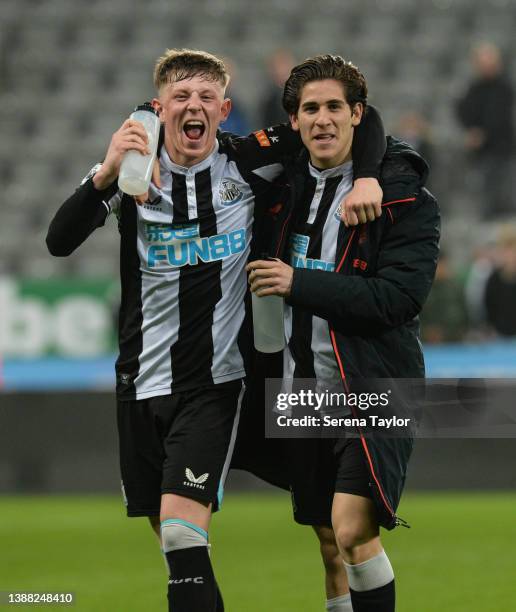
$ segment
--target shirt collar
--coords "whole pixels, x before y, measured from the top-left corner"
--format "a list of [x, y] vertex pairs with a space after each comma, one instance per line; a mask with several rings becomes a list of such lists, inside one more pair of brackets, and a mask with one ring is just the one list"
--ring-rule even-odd
[[160, 155], [160, 160], [168, 171], [169, 170], [179, 174], [195, 174], [212, 166], [218, 153], [219, 148], [219, 144], [218, 140], [215, 140], [214, 146], [210, 154], [204, 159], [190, 167], [181, 166], [173, 162], [167, 152], [165, 146], [162, 147]]
[[352, 176], [353, 170], [353, 164], [352, 159], [338, 166], [331, 168], [323, 170], [319, 170], [314, 167], [310, 161], [308, 163], [309, 171], [311, 176], [317, 179], [320, 178], [326, 179], [327, 178], [339, 176], [347, 177]]

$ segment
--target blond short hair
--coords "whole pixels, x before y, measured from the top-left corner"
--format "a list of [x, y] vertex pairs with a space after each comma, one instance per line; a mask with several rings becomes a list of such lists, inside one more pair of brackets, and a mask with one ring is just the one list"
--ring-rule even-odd
[[157, 91], [167, 84], [191, 78], [195, 76], [200, 76], [208, 80], [220, 83], [224, 90], [228, 85], [230, 78], [225, 65], [223, 61], [214, 55], [203, 51], [183, 48], [184, 49], [167, 49], [164, 55], [158, 58], [154, 70], [154, 84]]

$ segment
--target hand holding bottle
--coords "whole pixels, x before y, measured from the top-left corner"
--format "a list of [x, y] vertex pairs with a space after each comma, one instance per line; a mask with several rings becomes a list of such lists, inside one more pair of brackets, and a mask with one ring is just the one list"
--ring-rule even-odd
[[100, 169], [95, 175], [93, 179], [94, 184], [97, 189], [101, 190], [106, 188], [117, 180], [124, 155], [131, 150], [137, 151], [141, 156], [149, 154], [147, 133], [143, 125], [138, 121], [128, 118], [122, 125], [113, 135], [104, 160]]
[[118, 179], [119, 187], [127, 194], [136, 196], [147, 192], [155, 164], [160, 125], [159, 117], [149, 102], [137, 107], [131, 115], [113, 135], [104, 162], [94, 178], [94, 184], [97, 189], [104, 189]]
[[260, 352], [269, 353], [277, 352], [283, 349], [285, 345], [284, 324], [284, 302], [283, 297], [289, 295], [292, 282], [293, 272], [292, 268], [278, 259], [264, 258], [251, 262], [248, 266], [250, 288], [252, 293], [252, 302], [254, 337], [255, 348]]
[[294, 269], [290, 266], [279, 259], [268, 258], [254, 261], [249, 263], [246, 268], [249, 273], [249, 282], [251, 291], [260, 297], [274, 295], [285, 297], [289, 297], [292, 284]]
[[157, 113], [150, 103], [146, 103], [138, 106], [132, 114], [129, 120], [141, 123], [146, 133], [146, 139], [147, 151], [142, 155], [138, 149], [131, 149], [126, 152], [121, 163], [118, 183], [121, 190], [130, 195], [135, 196], [146, 193], [148, 189], [152, 175], [156, 156], [160, 127], [160, 121]]

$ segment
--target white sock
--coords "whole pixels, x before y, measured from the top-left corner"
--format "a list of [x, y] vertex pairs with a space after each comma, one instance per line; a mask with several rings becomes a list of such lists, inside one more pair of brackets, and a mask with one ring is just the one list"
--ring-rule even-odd
[[394, 578], [393, 568], [384, 550], [382, 552], [367, 561], [357, 564], [352, 564], [344, 563], [346, 570], [350, 589], [354, 591], [367, 591], [382, 587], [391, 582]]
[[345, 595], [334, 598], [330, 599], [326, 600], [326, 612], [351, 612], [353, 611], [350, 594], [348, 593]]

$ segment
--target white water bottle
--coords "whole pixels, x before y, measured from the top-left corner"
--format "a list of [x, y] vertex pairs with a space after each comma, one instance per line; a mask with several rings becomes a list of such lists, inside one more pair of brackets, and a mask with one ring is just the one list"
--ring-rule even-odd
[[141, 195], [148, 191], [156, 155], [160, 129], [160, 120], [154, 108], [148, 102], [144, 104], [136, 107], [130, 118], [142, 123], [147, 133], [149, 154], [143, 156], [139, 151], [133, 150], [127, 151], [122, 161], [118, 181], [119, 188], [125, 193], [129, 195]]
[[[253, 329], [254, 331], [254, 345], [257, 350], [264, 353], [272, 353], [280, 351], [285, 347], [284, 320], [284, 300], [281, 296], [273, 295], [260, 297], [253, 293], [252, 294]], [[269, 259], [265, 254], [262, 259]]]
[[285, 347], [284, 326], [283, 318], [284, 316], [284, 301], [282, 297], [274, 295], [260, 297], [253, 293], [252, 298], [254, 345], [257, 350], [264, 353], [272, 353], [280, 351]]

